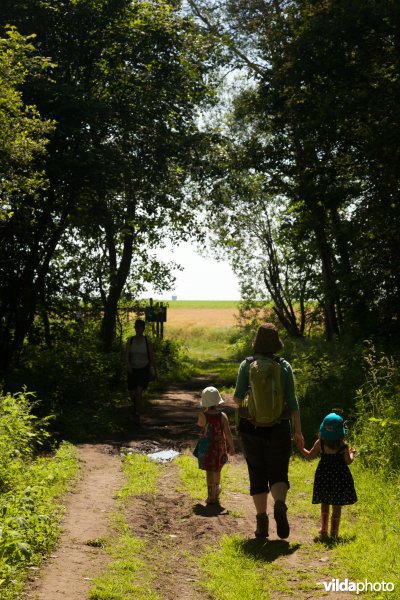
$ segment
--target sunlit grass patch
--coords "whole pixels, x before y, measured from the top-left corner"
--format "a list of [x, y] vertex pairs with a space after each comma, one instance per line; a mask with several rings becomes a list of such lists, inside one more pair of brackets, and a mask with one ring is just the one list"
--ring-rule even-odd
[[311, 515], [315, 521], [315, 531], [309, 533], [316, 535], [319, 524], [318, 520], [320, 513], [320, 506], [311, 504], [312, 499], [314, 475], [318, 462], [317, 460], [310, 462], [296, 455], [291, 460], [289, 464], [289, 474], [290, 488], [287, 500], [290, 511], [292, 515], [301, 513]]
[[[206, 472], [198, 468], [198, 462], [196, 458], [188, 454], [178, 457], [175, 461], [179, 468], [179, 477], [182, 485], [179, 489], [184, 491], [194, 500], [203, 500], [207, 494], [206, 481]], [[228, 492], [239, 493], [248, 493], [248, 479], [245, 465], [234, 465], [229, 463], [223, 467], [221, 474], [222, 493], [221, 498]]]
[[209, 548], [200, 560], [204, 575], [202, 585], [205, 590], [211, 594], [214, 600], [242, 600], [246, 598], [253, 600], [268, 600], [271, 596], [270, 590], [290, 594], [292, 590], [287, 581], [287, 575], [279, 569], [273, 561], [281, 554], [290, 554], [297, 550], [297, 546], [282, 542], [270, 543], [257, 540], [248, 540], [239, 536], [223, 536], [216, 548]]
[[118, 524], [117, 532], [118, 538], [116, 542], [110, 544], [107, 550], [111, 557], [112, 561], [104, 573], [96, 579], [89, 595], [89, 600], [159, 600], [159, 596], [151, 590], [151, 584], [155, 577], [150, 565], [142, 558], [145, 554], [145, 542], [132, 536], [126, 523], [120, 518]]
[[178, 457], [175, 461], [179, 469], [179, 477], [182, 485], [178, 489], [185, 492], [194, 500], [203, 500], [207, 493], [205, 471], [199, 469], [197, 459], [187, 454]]
[[194, 322], [186, 324], [170, 326], [167, 333], [168, 338], [181, 340], [185, 345], [191, 358], [199, 360], [216, 359], [220, 359], [224, 357], [228, 357], [230, 340], [236, 331], [236, 327], [228, 326], [223, 327], [219, 326], [203, 326]]
[[[345, 518], [341, 533], [344, 542], [333, 545], [332, 554], [337, 558], [341, 567], [342, 576], [350, 577], [354, 580], [361, 581], [379, 582], [383, 580], [395, 583], [395, 589], [399, 594], [400, 586], [400, 556], [399, 552], [400, 544], [400, 480], [389, 480], [384, 474], [374, 473], [356, 464], [352, 467], [359, 502], [351, 507], [344, 507], [343, 511]], [[376, 592], [363, 592], [363, 598], [377, 598]], [[394, 598], [394, 593], [388, 593], [379, 594], [379, 598]]]
[[[400, 556], [398, 550], [400, 546], [400, 484], [398, 480], [390, 480], [383, 474], [375, 473], [357, 464], [351, 466], [359, 501], [355, 505], [343, 506], [339, 541], [315, 542], [310, 547], [310, 553], [329, 553], [330, 558], [324, 571], [324, 575], [321, 579], [328, 582], [335, 577], [343, 580], [347, 577], [353, 581], [385, 582], [393, 582], [396, 590], [400, 589]], [[320, 505], [311, 505], [313, 477], [318, 461], [314, 461], [310, 464], [296, 457], [291, 463], [289, 474], [291, 488], [288, 498], [288, 504], [291, 515], [308, 512], [315, 520], [315, 527], [310, 529], [310, 541], [316, 536], [319, 526]], [[388, 592], [379, 594], [367, 591], [363, 593], [362, 598], [394, 598], [393, 593]]]
[[126, 476], [126, 483], [125, 485], [118, 495], [121, 499], [125, 499], [131, 496], [148, 493], [155, 493], [157, 482], [157, 478], [160, 472], [160, 465], [150, 460], [147, 456], [139, 454], [132, 454], [125, 457], [123, 464], [123, 470]]

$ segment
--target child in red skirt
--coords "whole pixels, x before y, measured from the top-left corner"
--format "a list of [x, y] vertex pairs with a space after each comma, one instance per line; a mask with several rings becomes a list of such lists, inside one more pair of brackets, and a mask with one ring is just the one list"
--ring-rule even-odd
[[194, 455], [198, 458], [198, 462], [199, 468], [206, 471], [207, 486], [208, 494], [206, 501], [207, 504], [213, 504], [218, 502], [221, 491], [220, 479], [222, 466], [228, 461], [228, 453], [232, 455], [235, 453], [233, 439], [227, 415], [218, 408], [223, 401], [218, 390], [211, 386], [206, 388], [202, 391], [201, 404], [203, 411], [199, 414], [197, 423], [202, 429], [202, 433], [194, 451]]

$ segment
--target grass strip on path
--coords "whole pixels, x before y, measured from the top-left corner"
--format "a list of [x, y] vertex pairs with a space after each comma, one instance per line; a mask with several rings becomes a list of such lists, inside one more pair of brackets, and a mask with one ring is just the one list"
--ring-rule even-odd
[[[178, 457], [175, 461], [179, 468], [179, 476], [181, 483], [179, 490], [186, 493], [194, 500], [203, 500], [207, 495], [206, 476], [206, 472], [198, 468], [198, 461], [189, 452]], [[248, 487], [247, 471], [245, 465], [233, 465], [229, 463], [222, 468], [221, 479], [222, 490], [221, 499], [229, 492], [234, 493], [248, 493]]]
[[159, 600], [159, 596], [151, 589], [151, 584], [155, 577], [154, 573], [144, 559], [146, 551], [146, 542], [132, 535], [124, 516], [124, 509], [130, 499], [138, 495], [155, 493], [161, 466], [149, 459], [144, 455], [135, 454], [124, 457], [123, 468], [126, 478], [126, 483], [122, 490], [117, 494], [119, 501], [118, 511], [113, 522], [114, 535], [106, 544], [105, 548], [112, 560], [102, 575], [95, 579], [89, 595], [89, 600]]

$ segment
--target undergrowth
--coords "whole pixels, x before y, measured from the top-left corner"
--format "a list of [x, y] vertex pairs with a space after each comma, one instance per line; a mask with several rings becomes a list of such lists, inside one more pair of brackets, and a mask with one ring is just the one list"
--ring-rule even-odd
[[63, 443], [56, 452], [45, 455], [38, 454], [41, 445], [48, 442], [48, 434], [46, 430], [46, 421], [37, 419], [31, 412], [31, 396], [27, 393], [21, 393], [14, 396], [7, 394], [0, 398], [0, 478], [1, 484], [0, 501], [0, 597], [4, 600], [11, 600], [18, 597], [23, 587], [28, 569], [38, 565], [54, 546], [59, 534], [58, 526], [63, 510], [59, 499], [78, 470], [76, 451], [70, 444]]

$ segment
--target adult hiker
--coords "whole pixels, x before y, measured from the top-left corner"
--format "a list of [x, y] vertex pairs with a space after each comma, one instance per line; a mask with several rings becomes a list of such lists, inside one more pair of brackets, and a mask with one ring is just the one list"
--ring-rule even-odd
[[250, 483], [250, 494], [253, 499], [256, 511], [256, 537], [264, 538], [269, 536], [269, 522], [267, 512], [267, 499], [270, 492], [274, 501], [274, 516], [276, 523], [278, 536], [282, 539], [289, 537], [290, 529], [287, 517], [286, 495], [289, 488], [288, 469], [291, 452], [291, 422], [294, 429], [294, 438], [299, 449], [304, 448], [304, 439], [302, 434], [299, 408], [296, 396], [293, 375], [290, 364], [285, 360], [275, 355], [284, 347], [276, 328], [272, 323], [265, 323], [259, 327], [253, 345], [254, 355], [245, 359], [240, 365], [234, 395], [234, 401], [239, 407], [239, 418], [238, 431], [240, 435], [247, 464]]
[[147, 387], [150, 380], [156, 377], [156, 371], [152, 344], [148, 337], [144, 335], [145, 327], [145, 320], [137, 319], [135, 323], [135, 335], [128, 339], [126, 347], [126, 355], [128, 390], [134, 406], [134, 415], [135, 423], [139, 426], [142, 409], [142, 401], [143, 392]]

